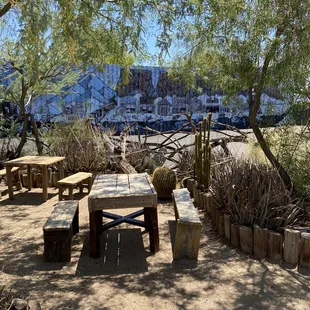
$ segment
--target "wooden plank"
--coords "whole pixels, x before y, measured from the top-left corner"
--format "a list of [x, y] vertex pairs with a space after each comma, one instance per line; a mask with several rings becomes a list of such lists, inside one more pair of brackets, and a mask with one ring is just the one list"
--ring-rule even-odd
[[174, 201], [177, 211], [178, 221], [181, 223], [187, 223], [193, 225], [201, 225], [201, 222], [199, 218], [196, 210], [192, 202], [189, 191], [184, 188], [182, 189], [173, 190], [173, 197]]
[[111, 191], [112, 193], [115, 192], [117, 179], [117, 175], [116, 174], [112, 174], [110, 175], [98, 175], [95, 179], [90, 193], [89, 196], [93, 197], [97, 197], [101, 195], [106, 195]]
[[116, 191], [116, 195], [120, 196], [124, 195], [128, 195], [130, 194], [129, 185], [128, 175], [124, 174], [117, 176]]
[[79, 172], [72, 175], [58, 181], [58, 184], [71, 184], [75, 185], [92, 177], [92, 174], [90, 173], [83, 172]]
[[78, 201], [61, 201], [56, 204], [55, 207], [50, 216], [47, 220], [43, 228], [44, 231], [53, 230], [65, 230], [70, 229], [73, 219], [74, 216], [78, 207]]
[[156, 191], [151, 182], [148, 181], [148, 177], [147, 175], [143, 173], [144, 174], [136, 174], [128, 175], [129, 179], [129, 182], [130, 192], [132, 195], [141, 194], [152, 194], [156, 193]]

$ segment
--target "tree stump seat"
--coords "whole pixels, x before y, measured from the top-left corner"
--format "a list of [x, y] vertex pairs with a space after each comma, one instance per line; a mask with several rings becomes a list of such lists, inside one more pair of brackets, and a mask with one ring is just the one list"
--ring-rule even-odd
[[88, 193], [90, 192], [92, 184], [92, 173], [80, 172], [79, 172], [72, 175], [62, 179], [57, 182], [59, 189], [59, 201], [60, 201], [66, 196], [62, 194], [66, 187], [67, 188], [69, 189], [69, 195], [67, 196], [69, 200], [73, 200], [73, 191], [74, 187], [79, 186], [81, 194], [83, 191], [84, 186], [88, 189]]
[[198, 260], [199, 245], [200, 243], [201, 223], [197, 211], [193, 204], [189, 191], [186, 188], [173, 190], [173, 199], [176, 222], [176, 232], [173, 253], [173, 258], [177, 259], [183, 256], [186, 256], [192, 259]]
[[59, 202], [55, 205], [54, 209], [43, 227], [44, 237], [44, 260], [47, 262], [70, 262], [71, 258], [71, 244], [72, 236], [79, 232], [79, 210], [78, 201], [68, 200]]

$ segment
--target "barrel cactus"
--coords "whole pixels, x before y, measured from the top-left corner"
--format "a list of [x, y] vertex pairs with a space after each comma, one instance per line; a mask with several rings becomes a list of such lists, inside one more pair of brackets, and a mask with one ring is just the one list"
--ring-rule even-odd
[[172, 191], [176, 188], [176, 184], [177, 182], [175, 173], [172, 169], [165, 167], [159, 167], [157, 168], [156, 168], [153, 174], [152, 182], [157, 192], [159, 200], [160, 199], [171, 199]]

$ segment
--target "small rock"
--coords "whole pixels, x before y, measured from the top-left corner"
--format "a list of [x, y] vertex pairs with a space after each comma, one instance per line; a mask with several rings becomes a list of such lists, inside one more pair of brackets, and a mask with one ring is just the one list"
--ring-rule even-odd
[[27, 301], [22, 299], [14, 298], [11, 303], [10, 308], [9, 306], [9, 310], [27, 310], [28, 306], [28, 305]]
[[28, 310], [41, 310], [41, 308], [39, 302], [38, 302], [34, 300], [29, 300], [28, 303]]

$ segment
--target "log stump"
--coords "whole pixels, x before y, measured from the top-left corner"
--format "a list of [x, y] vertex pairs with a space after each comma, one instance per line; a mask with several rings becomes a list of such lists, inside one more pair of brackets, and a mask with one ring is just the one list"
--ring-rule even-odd
[[268, 248], [268, 231], [267, 229], [263, 229], [256, 225], [254, 227], [254, 256], [261, 259], [267, 256]]
[[224, 215], [220, 212], [219, 211], [218, 222], [218, 231], [220, 236], [224, 236], [225, 232], [224, 223]]
[[198, 208], [201, 209], [205, 210], [203, 209], [205, 208], [204, 206], [204, 194], [206, 193], [202, 192], [199, 192], [199, 204]]
[[215, 226], [216, 222], [216, 208], [212, 206], [211, 209], [211, 221], [213, 226]]
[[28, 188], [28, 178], [27, 174], [22, 174], [21, 176], [22, 186], [26, 188]]
[[52, 172], [52, 186], [58, 188], [58, 183], [57, 183], [59, 180], [59, 173], [57, 172]]
[[234, 246], [239, 248], [240, 246], [240, 242], [239, 229], [239, 225], [237, 224], [231, 224], [231, 244]]
[[42, 188], [42, 173], [35, 173], [34, 176], [34, 184], [35, 184], [37, 188]]
[[244, 226], [240, 226], [239, 228], [240, 240], [240, 244], [241, 250], [245, 252], [245, 253], [252, 254], [253, 252], [253, 245], [254, 243], [253, 232], [252, 228]]
[[231, 215], [227, 214], [224, 214], [224, 226], [225, 238], [228, 240], [232, 239], [231, 238]]
[[211, 209], [212, 197], [212, 193], [210, 192], [208, 192], [204, 194], [204, 207], [205, 213], [206, 211], [209, 215], [211, 213]]
[[187, 180], [187, 188], [193, 198], [193, 195], [195, 180], [191, 178]]
[[310, 233], [301, 233], [301, 244], [299, 258], [299, 264], [302, 268], [303, 267], [310, 269]]
[[276, 260], [280, 260], [282, 259], [283, 247], [283, 235], [282, 235], [279, 233], [271, 231], [268, 231], [267, 254], [267, 256], [271, 259]]
[[294, 265], [298, 263], [299, 251], [300, 235], [301, 235], [299, 231], [294, 230], [290, 229], [285, 229], [284, 232], [284, 249], [283, 253], [284, 261], [290, 264]]
[[193, 187], [193, 193], [194, 203], [195, 207], [199, 208], [200, 199], [199, 198], [199, 191], [196, 183]]

